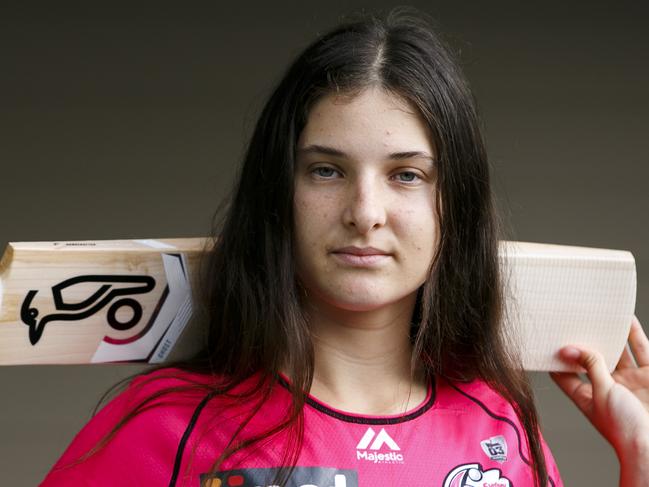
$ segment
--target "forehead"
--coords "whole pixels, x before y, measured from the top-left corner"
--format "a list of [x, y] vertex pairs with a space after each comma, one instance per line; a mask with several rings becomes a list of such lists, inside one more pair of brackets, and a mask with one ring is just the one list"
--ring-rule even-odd
[[298, 140], [298, 150], [309, 145], [335, 146], [346, 153], [367, 155], [374, 153], [378, 155], [388, 152], [401, 151], [419, 151], [434, 154], [432, 135], [429, 127], [415, 106], [403, 98], [378, 88], [369, 88], [356, 95], [329, 94], [317, 101], [311, 109], [306, 124]]

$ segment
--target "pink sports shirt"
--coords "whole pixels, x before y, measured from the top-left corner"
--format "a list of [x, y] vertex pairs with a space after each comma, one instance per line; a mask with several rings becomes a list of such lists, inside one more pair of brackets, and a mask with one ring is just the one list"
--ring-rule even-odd
[[[380, 487], [384, 486], [495, 487], [525, 487], [533, 485], [533, 475], [523, 429], [510, 404], [482, 381], [454, 385], [438, 377], [430, 387], [425, 402], [403, 414], [387, 416], [365, 416], [338, 410], [309, 396], [304, 412], [304, 440], [297, 463], [287, 485], [291, 487]], [[69, 486], [159, 486], [272, 487], [275, 473], [282, 464], [286, 433], [281, 433], [258, 445], [238, 452], [225, 461], [216, 476], [209, 478], [206, 474], [250, 409], [250, 403], [241, 404], [219, 395], [208, 397], [203, 393], [176, 393], [155, 399], [157, 406], [144, 411], [123, 426], [106, 446], [83, 463], [68, 469], [62, 467], [90, 449], [138, 401], [162, 388], [187, 384], [182, 380], [165, 377], [166, 370], [199, 382], [206, 377], [174, 369], [164, 369], [135, 379], [126, 390], [113, 399], [81, 429], [40, 485], [44, 487]], [[274, 386], [271, 397], [241, 433], [240, 439], [250, 437], [277, 423], [290, 405], [290, 394], [283, 383]], [[554, 458], [545, 441], [541, 438], [551, 486], [563, 486]], [[152, 383], [143, 384], [144, 378], [158, 376]]]

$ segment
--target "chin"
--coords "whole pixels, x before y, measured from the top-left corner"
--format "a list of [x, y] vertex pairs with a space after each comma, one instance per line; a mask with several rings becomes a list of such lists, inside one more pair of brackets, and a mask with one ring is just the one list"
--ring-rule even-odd
[[347, 293], [343, 295], [326, 295], [325, 299], [330, 305], [340, 309], [351, 311], [362, 312], [373, 311], [394, 303], [405, 297], [403, 296], [387, 296], [383, 292], [377, 295], [376, 291], [373, 293], [367, 293], [359, 292]]
[[353, 302], [347, 301], [343, 302], [335, 302], [331, 304], [340, 309], [348, 311], [359, 312], [367, 312], [377, 310], [390, 303], [372, 302], [362, 301], [364, 302], [356, 301]]
[[329, 274], [317, 280], [307, 282], [305, 286], [310, 292], [314, 299], [328, 306], [342, 310], [357, 312], [367, 312], [377, 310], [404, 300], [417, 291], [417, 286], [412, 289], [405, 282], [400, 286], [396, 286], [391, 282], [385, 282], [381, 279], [374, 277], [363, 279], [356, 277], [352, 279], [346, 279], [339, 276]]

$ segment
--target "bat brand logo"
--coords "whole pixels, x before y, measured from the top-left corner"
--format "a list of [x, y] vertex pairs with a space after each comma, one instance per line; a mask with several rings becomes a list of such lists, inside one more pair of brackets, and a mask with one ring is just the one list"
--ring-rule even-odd
[[[155, 280], [152, 276], [116, 275], [85, 275], [71, 278], [57, 284], [51, 288], [55, 309], [62, 312], [48, 314], [37, 320], [39, 309], [30, 306], [38, 290], [29, 290], [21, 306], [21, 319], [29, 328], [29, 341], [34, 346], [41, 339], [46, 323], [54, 321], [75, 321], [82, 320], [96, 313], [106, 306], [115, 298], [122, 296], [149, 293], [155, 286]], [[128, 330], [137, 325], [142, 317], [142, 306], [138, 301], [130, 297], [123, 297], [112, 302], [107, 312], [107, 321], [114, 330]], [[65, 302], [62, 292], [73, 286], [84, 283], [98, 283], [98, 289], [85, 299], [77, 302]], [[124, 307], [132, 309], [132, 317], [125, 321], [118, 321], [117, 316], [117, 311]]]

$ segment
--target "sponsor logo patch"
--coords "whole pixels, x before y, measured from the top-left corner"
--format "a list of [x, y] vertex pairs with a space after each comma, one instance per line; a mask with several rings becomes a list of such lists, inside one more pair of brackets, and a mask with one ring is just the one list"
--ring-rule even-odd
[[404, 457], [399, 446], [391, 436], [383, 428], [377, 433], [373, 428], [369, 427], [359, 442], [356, 447], [357, 460], [368, 461], [374, 463], [404, 463]]
[[[285, 487], [358, 487], [358, 478], [355, 470], [317, 467], [295, 467]], [[219, 472], [213, 477], [209, 478], [207, 474], [200, 474], [200, 486], [205, 487], [278, 487], [275, 483], [279, 468], [255, 468], [251, 469], [237, 469]]]
[[500, 435], [499, 436], [495, 436], [482, 441], [480, 443], [485, 454], [491, 459], [498, 462], [502, 463], [507, 460], [507, 444], [505, 438]]

